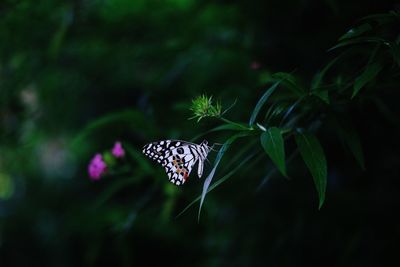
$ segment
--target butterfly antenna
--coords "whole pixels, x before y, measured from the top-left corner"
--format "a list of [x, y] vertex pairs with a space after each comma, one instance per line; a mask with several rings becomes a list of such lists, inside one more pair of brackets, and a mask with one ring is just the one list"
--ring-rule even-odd
[[228, 111], [236, 104], [237, 100], [236, 98], [234, 102], [232, 105], [222, 112], [221, 117], [223, 115]]
[[210, 151], [218, 152], [217, 151], [219, 150], [214, 149], [214, 146], [219, 145], [220, 146], [224, 145], [219, 143], [214, 143], [210, 148], [209, 146]]
[[215, 145], [214, 143], [211, 147], [207, 147], [209, 148], [209, 151], [217, 152], [216, 151], [214, 148], [214, 144]]

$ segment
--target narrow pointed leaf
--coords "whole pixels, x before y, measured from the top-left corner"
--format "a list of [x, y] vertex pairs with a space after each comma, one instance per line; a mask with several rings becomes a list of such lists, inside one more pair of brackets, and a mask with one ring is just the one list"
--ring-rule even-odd
[[315, 75], [312, 81], [311, 86], [311, 93], [315, 95], [325, 102], [325, 103], [329, 104], [330, 100], [329, 99], [329, 95], [328, 90], [320, 88], [323, 79], [328, 70], [340, 59], [347, 53], [342, 53], [341, 55], [335, 58], [331, 61], [319, 72]]
[[206, 195], [208, 191], [208, 189], [213, 178], [216, 170], [223, 156], [230, 146], [236, 139], [240, 137], [247, 136], [251, 133], [247, 132], [240, 132], [230, 137], [223, 145], [220, 149], [218, 153], [214, 162], [214, 166], [205, 180], [203, 185], [203, 189], [200, 201], [199, 209], [198, 214], [198, 220], [200, 220], [201, 209]]
[[328, 90], [321, 90], [313, 92], [314, 95], [318, 97], [327, 104], [331, 103], [330, 102]]
[[284, 141], [280, 129], [275, 127], [271, 127], [267, 131], [262, 133], [260, 137], [261, 142], [262, 146], [267, 154], [271, 159], [277, 167], [283, 176], [287, 177], [286, 169], [285, 160]]
[[[129, 130], [135, 131], [139, 129], [145, 130], [150, 134], [154, 132], [153, 123], [148, 123], [149, 119], [145, 117], [142, 113], [136, 110], [123, 110], [121, 111], [114, 112], [106, 115], [97, 119], [90, 123], [83, 129], [79, 132], [77, 136], [72, 140], [71, 145], [73, 149], [79, 151], [80, 147], [90, 138], [92, 134], [96, 133], [98, 131], [104, 131], [109, 128], [115, 127], [116, 124], [120, 128], [122, 124]], [[133, 120], [136, 124], [131, 124]]]
[[387, 45], [387, 43], [384, 39], [376, 37], [356, 37], [358, 38], [346, 39], [340, 42], [336, 45], [329, 49], [327, 50], [330, 51], [331, 51], [338, 48], [350, 45], [358, 44], [363, 43], [371, 43], [382, 44]]
[[365, 163], [364, 156], [362, 148], [362, 145], [358, 134], [354, 127], [348, 122], [347, 123], [344, 119], [338, 120], [339, 119], [335, 119], [331, 120], [331, 122], [334, 127], [339, 137], [346, 146], [348, 147], [362, 169], [365, 170]]
[[400, 13], [399, 13], [395, 11], [390, 11], [389, 13], [375, 14], [367, 16], [362, 18], [361, 21], [366, 21], [368, 20], [373, 21], [374, 24], [384, 25], [385, 24], [393, 22], [399, 19], [400, 17]]
[[318, 89], [321, 85], [323, 79], [327, 72], [339, 61], [346, 57], [351, 51], [347, 50], [348, 51], [343, 52], [338, 56], [333, 59], [319, 72], [314, 76], [312, 81], [311, 84], [311, 91], [314, 91]]
[[[251, 154], [243, 160], [241, 160], [239, 164], [236, 164], [236, 167], [235, 167], [229, 172], [219, 179], [214, 183], [208, 187], [207, 192], [208, 193], [224, 182], [236, 173], [241, 168], [247, 163], [248, 163], [251, 158], [253, 158], [254, 154]], [[176, 217], [179, 217], [184, 213], [192, 206], [197, 202], [201, 200], [202, 196], [202, 194], [201, 194], [185, 207]]]
[[286, 120], [292, 113], [297, 106], [305, 99], [303, 97], [298, 99], [293, 104], [288, 107], [279, 125], [281, 128], [283, 124]]
[[296, 133], [295, 138], [297, 144], [301, 155], [313, 178], [319, 197], [319, 208], [321, 208], [324, 202], [327, 182], [327, 164], [324, 152], [317, 138], [313, 135], [309, 133]]
[[214, 128], [209, 131], [208, 132], [208, 133], [218, 131], [228, 130], [239, 131], [247, 130], [248, 129], [247, 125], [243, 124], [235, 123], [237, 124], [223, 124]]
[[344, 135], [345, 135], [344, 139], [347, 145], [354, 156], [361, 167], [363, 169], [365, 169], [365, 162], [361, 142], [357, 133], [354, 129], [350, 128], [346, 128], [348, 129], [344, 129]]
[[361, 75], [357, 77], [354, 83], [352, 98], [359, 92], [361, 88], [362, 88], [369, 82], [375, 78], [381, 70], [382, 69], [382, 65], [378, 63], [375, 62], [367, 65], [365, 70], [364, 71]]
[[295, 76], [290, 73], [280, 72], [279, 72], [272, 75], [274, 79], [280, 79], [282, 84], [290, 90], [297, 96], [300, 97], [304, 95], [305, 94], [305, 90], [300, 85], [297, 81], [295, 77]]
[[238, 123], [234, 124], [223, 124], [214, 128], [211, 129], [196, 136], [189, 141], [194, 142], [203, 136], [210, 133], [220, 131], [240, 131], [249, 130], [249, 127], [248, 129], [247, 124], [243, 124]]
[[264, 94], [259, 100], [254, 109], [249, 121], [249, 125], [252, 126], [254, 123], [258, 114], [263, 106], [270, 96], [275, 90], [278, 86], [280, 82], [281, 81], [277, 81], [270, 87], [267, 90]]
[[353, 38], [359, 36], [364, 33], [372, 29], [371, 25], [367, 23], [363, 23], [365, 24], [362, 24], [349, 30], [349, 31], [339, 38], [339, 41], [341, 41], [345, 39]]

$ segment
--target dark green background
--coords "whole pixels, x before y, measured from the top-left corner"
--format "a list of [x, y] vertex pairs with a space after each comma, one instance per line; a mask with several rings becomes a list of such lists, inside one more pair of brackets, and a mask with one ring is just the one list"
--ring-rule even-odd
[[[127, 159], [120, 164], [129, 171], [129, 175], [117, 173], [94, 183], [87, 178], [87, 165], [93, 155], [111, 148], [116, 139], [137, 152], [147, 142], [170, 138], [189, 140], [218, 124], [213, 120], [189, 121], [191, 99], [206, 92], [227, 108], [237, 99], [236, 105], [225, 115], [233, 120], [247, 122], [256, 102], [265, 90], [264, 79], [271, 73], [279, 71], [292, 72], [306, 82], [336, 54], [327, 50], [362, 17], [376, 13], [384, 13], [398, 8], [393, 1], [277, 0], [270, 1], [118, 0], [86, 0], [64, 1], [5, 0], [0, 2], [0, 266], [131, 266], [156, 264], [170, 266], [382, 266], [399, 257], [400, 225], [396, 219], [399, 208], [399, 139], [398, 106], [399, 90], [387, 92], [377, 86], [376, 94], [392, 117], [383, 115], [376, 106], [367, 101], [353, 106], [347, 115], [352, 118], [360, 135], [366, 160], [366, 170], [362, 172], [349, 152], [335, 142], [328, 128], [319, 135], [328, 160], [328, 184], [326, 202], [320, 211], [312, 179], [298, 159], [289, 169], [290, 182], [277, 175], [257, 190], [271, 164], [267, 162], [259, 168], [241, 171], [207, 196], [200, 223], [197, 223], [197, 204], [179, 218], [174, 217], [201, 192], [203, 183], [193, 175], [184, 187], [177, 188], [168, 183], [162, 168], [148, 161]], [[210, 143], [226, 141], [228, 134], [211, 134], [206, 136]], [[230, 157], [247, 143], [241, 140], [231, 152]], [[143, 169], [155, 168], [155, 175], [148, 175]], [[253, 62], [260, 63], [260, 69], [250, 68]], [[220, 168], [230, 168], [222, 162]]]

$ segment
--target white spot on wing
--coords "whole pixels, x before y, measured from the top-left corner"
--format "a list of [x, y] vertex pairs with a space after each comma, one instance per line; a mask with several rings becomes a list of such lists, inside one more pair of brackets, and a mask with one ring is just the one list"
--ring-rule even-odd
[[[204, 160], [209, 152], [208, 146], [202, 144], [200, 145], [192, 144], [188, 144], [181, 141], [173, 140], [162, 140], [164, 141], [155, 142], [145, 145], [142, 151], [148, 157], [160, 163], [165, 170], [166, 174], [168, 177], [169, 181], [177, 185], [182, 185], [185, 181], [185, 173], [177, 173], [177, 167], [173, 163], [174, 156], [178, 161], [178, 166], [184, 168], [190, 174], [195, 163], [200, 160], [198, 173], [200, 176], [203, 168]], [[180, 153], [178, 153], [178, 149]]]
[[193, 156], [190, 154], [189, 154], [185, 156], [184, 159], [186, 162], [187, 162], [193, 159]]

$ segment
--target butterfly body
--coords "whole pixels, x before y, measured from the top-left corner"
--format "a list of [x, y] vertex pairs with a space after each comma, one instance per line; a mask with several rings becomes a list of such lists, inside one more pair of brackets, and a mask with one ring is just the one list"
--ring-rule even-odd
[[157, 142], [149, 143], [143, 147], [143, 152], [147, 157], [160, 163], [164, 168], [170, 181], [176, 185], [182, 185], [188, 178], [194, 165], [198, 162], [198, 173], [199, 179], [202, 175], [204, 166], [204, 162], [210, 150], [207, 144], [207, 141], [203, 141], [200, 145], [180, 140], [165, 140]]

